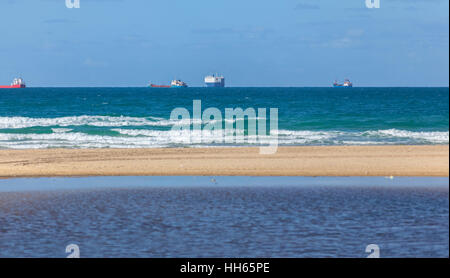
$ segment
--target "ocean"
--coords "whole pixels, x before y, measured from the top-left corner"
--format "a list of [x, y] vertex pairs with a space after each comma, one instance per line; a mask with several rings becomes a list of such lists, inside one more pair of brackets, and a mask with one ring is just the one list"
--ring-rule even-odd
[[448, 178], [429, 178], [335, 177], [92, 177], [88, 178], [38, 178], [0, 180], [0, 257], [67, 257], [66, 247], [72, 244], [78, 245], [80, 257], [349, 257], [364, 258], [368, 256], [367, 246], [373, 244], [378, 245], [380, 257], [449, 257], [449, 195]]
[[[178, 107], [184, 107], [192, 113], [194, 100], [201, 100], [202, 110], [215, 107], [224, 114], [226, 108], [240, 108], [267, 109], [267, 117], [262, 119], [269, 119], [269, 108], [278, 108], [278, 145], [367, 145], [390, 144], [449, 144], [449, 88], [263, 88], [51, 88], [29, 88], [0, 90], [0, 149], [73, 148], [121, 148], [164, 147], [233, 146], [259, 144], [252, 142], [226, 142], [215, 137], [222, 135], [209, 134], [211, 141], [205, 142], [179, 140], [182, 135], [171, 129], [178, 126], [191, 125], [191, 121], [170, 119], [171, 111]], [[244, 128], [236, 131], [248, 134], [248, 126], [244, 123]], [[206, 126], [208, 120], [201, 123]], [[221, 119], [224, 127], [225, 119]]]

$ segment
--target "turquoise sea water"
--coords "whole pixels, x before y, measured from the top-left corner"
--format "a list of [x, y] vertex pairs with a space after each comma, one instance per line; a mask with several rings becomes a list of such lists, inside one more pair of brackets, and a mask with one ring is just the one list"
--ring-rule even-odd
[[[449, 88], [443, 88], [233, 88], [174, 88], [170, 89], [140, 88], [27, 88], [27, 89], [0, 90], [0, 148], [51, 148], [55, 147], [76, 148], [140, 147], [203, 146], [225, 145], [219, 134], [207, 134], [214, 142], [202, 143], [180, 142], [181, 134], [171, 130], [174, 126], [189, 125], [190, 121], [170, 120], [170, 112], [177, 107], [183, 107], [192, 112], [193, 100], [202, 100], [202, 110], [212, 107], [218, 108], [224, 117], [226, 108], [266, 108], [269, 119], [269, 108], [278, 108], [278, 139], [280, 145], [352, 145], [385, 144], [449, 144]], [[227, 145], [237, 145], [248, 144], [244, 143], [227, 143]], [[241, 130], [245, 135], [248, 130]]]

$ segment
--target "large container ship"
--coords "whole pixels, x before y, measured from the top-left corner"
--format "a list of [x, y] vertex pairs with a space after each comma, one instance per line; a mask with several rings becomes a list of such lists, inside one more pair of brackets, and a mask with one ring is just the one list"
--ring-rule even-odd
[[338, 81], [334, 81], [333, 86], [334, 87], [353, 87], [353, 83], [352, 82], [351, 83], [349, 79], [345, 79], [344, 83], [339, 83]]
[[8, 89], [13, 88], [26, 88], [26, 85], [22, 78], [15, 78], [12, 83], [11, 85], [0, 85], [0, 88]]
[[170, 85], [159, 85], [150, 83], [150, 85], [149, 86], [153, 88], [173, 88], [184, 87], [188, 87], [187, 83], [184, 82], [180, 80], [172, 80]]
[[223, 76], [213, 75], [208, 75], [210, 76], [206, 76], [204, 80], [206, 87], [225, 87], [225, 79]]

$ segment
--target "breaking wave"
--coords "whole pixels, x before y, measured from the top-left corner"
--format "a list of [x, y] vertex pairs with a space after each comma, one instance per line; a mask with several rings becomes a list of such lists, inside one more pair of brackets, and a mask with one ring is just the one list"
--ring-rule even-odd
[[[266, 144], [276, 139], [279, 145], [369, 145], [392, 144], [449, 144], [449, 131], [412, 131], [393, 129], [354, 132], [350, 131], [320, 131], [298, 130], [284, 130], [272, 131], [272, 136], [244, 136], [245, 141], [235, 142], [233, 135], [225, 134], [221, 131], [207, 130], [200, 131], [180, 130], [132, 129], [135, 125], [144, 124], [148, 126], [150, 122], [160, 124], [169, 120], [159, 119], [155, 120], [146, 118], [116, 117], [106, 117], [107, 121], [100, 123], [100, 118], [80, 116], [82, 117], [70, 117], [53, 119], [40, 119], [21, 121], [17, 118], [7, 121], [0, 119], [0, 124], [3, 129], [8, 128], [30, 127], [39, 124], [43, 126], [53, 126], [58, 123], [59, 128], [51, 128], [52, 133], [36, 133], [32, 131], [20, 133], [0, 129], [0, 148], [17, 148], [21, 149], [36, 148], [138, 148], [171, 147], [220, 146], [225, 145], [232, 146], [241, 145]], [[62, 127], [63, 126], [75, 126], [74, 122], [85, 125], [86, 124], [103, 127], [103, 134], [93, 134]], [[237, 130], [236, 134], [243, 135], [244, 130]]]
[[[76, 126], [116, 127], [148, 126], [162, 126], [160, 127], [168, 126], [168, 127], [176, 125], [189, 125], [195, 123], [216, 123], [218, 120], [210, 120], [204, 121], [192, 119], [176, 120], [167, 119], [156, 117], [140, 117], [118, 116], [93, 116], [83, 115], [81, 116], [75, 116], [52, 118], [40, 118], [18, 117], [0, 117], [0, 129], [12, 129], [36, 127], [44, 127], [57, 126], [61, 127]], [[237, 119], [231, 120], [226, 119], [225, 122], [235, 122]], [[255, 120], [261, 118], [254, 118]]]
[[38, 127], [58, 126], [62, 127], [73, 126], [82, 126], [113, 127], [136, 126], [169, 126], [177, 124], [190, 124], [189, 122], [165, 120], [165, 119], [154, 117], [148, 117], [108, 116], [90, 116], [85, 115], [81, 116], [76, 116], [52, 118], [40, 118], [18, 117], [0, 117], [0, 129], [26, 128], [40, 126]]

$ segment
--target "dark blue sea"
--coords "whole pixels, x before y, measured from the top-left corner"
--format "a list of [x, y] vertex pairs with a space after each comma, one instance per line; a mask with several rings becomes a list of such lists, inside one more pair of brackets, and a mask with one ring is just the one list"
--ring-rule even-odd
[[372, 243], [379, 247], [380, 257], [449, 257], [449, 178], [394, 178], [324, 177], [320, 178], [306, 177], [97, 177], [93, 178], [49, 178], [0, 180], [0, 257], [67, 257], [66, 245], [77, 244], [81, 257], [350, 257], [367, 258], [366, 247]]
[[[280, 145], [365, 145], [388, 144], [449, 144], [449, 88], [171, 88], [167, 89], [143, 88], [27, 88], [0, 91], [0, 148], [95, 148], [106, 148], [175, 147], [210, 146], [252, 144], [248, 142], [225, 142], [221, 133], [202, 134], [210, 139], [206, 142], [195, 140], [181, 140], [187, 134], [174, 131], [173, 127], [190, 126], [198, 119], [203, 127], [212, 122], [219, 122], [223, 128], [226, 124], [225, 109], [252, 108], [257, 114], [231, 120], [238, 133], [247, 134], [249, 120], [266, 120], [269, 130], [269, 108], [278, 108], [278, 125], [276, 133]], [[202, 112], [209, 108], [217, 108], [223, 118], [196, 119], [193, 114], [193, 100], [200, 100]], [[170, 114], [176, 108], [188, 109], [190, 119], [171, 119]], [[267, 116], [258, 113], [258, 108], [267, 108]], [[239, 120], [245, 122], [243, 126], [238, 125]], [[190, 132], [191, 138], [199, 135]]]

